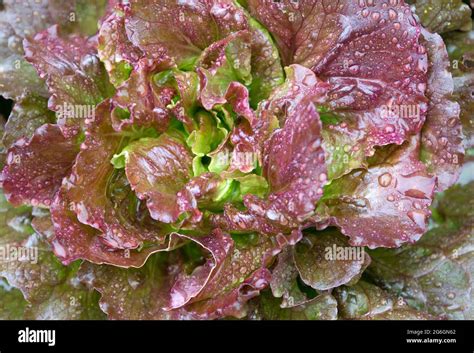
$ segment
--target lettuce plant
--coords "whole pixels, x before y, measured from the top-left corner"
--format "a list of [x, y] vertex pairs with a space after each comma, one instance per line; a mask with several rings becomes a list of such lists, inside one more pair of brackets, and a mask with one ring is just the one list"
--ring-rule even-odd
[[[472, 168], [473, 54], [470, 7], [458, 1], [357, 0], [351, 1], [298, 0], [221, 0], [41, 1], [4, 1], [0, 13], [0, 95], [16, 103], [2, 130], [0, 225], [1, 318], [65, 319], [211, 319], [226, 318], [273, 319], [377, 319], [474, 318], [472, 291], [473, 259]], [[427, 15], [427, 7], [441, 10]]]

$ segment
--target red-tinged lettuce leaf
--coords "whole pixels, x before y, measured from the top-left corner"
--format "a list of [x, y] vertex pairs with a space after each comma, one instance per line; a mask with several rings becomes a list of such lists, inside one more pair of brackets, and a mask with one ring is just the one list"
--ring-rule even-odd
[[125, 11], [128, 5], [119, 5], [114, 10], [104, 21], [101, 26], [98, 38], [98, 56], [104, 64], [106, 69], [109, 74], [110, 80], [115, 87], [119, 87], [122, 83], [128, 79], [134, 66], [143, 55], [142, 51], [131, 43], [127, 36], [125, 25]]
[[5, 126], [2, 139], [2, 143], [5, 148], [8, 148], [12, 146], [14, 142], [21, 138], [26, 138], [28, 139], [32, 137], [36, 129], [45, 124], [55, 122], [55, 114], [47, 108], [47, 99], [35, 94], [30, 94], [20, 98], [15, 104]]
[[172, 65], [169, 60], [152, 60], [144, 58], [136, 63], [136, 69], [131, 73], [130, 78], [121, 85], [117, 90], [116, 94], [113, 98], [113, 104], [129, 112], [131, 117], [122, 120], [117, 114], [112, 114], [114, 129], [120, 130], [127, 126], [150, 126], [160, 131], [166, 130], [170, 119], [170, 114], [167, 107], [171, 102], [176, 93], [175, 89], [171, 87], [158, 87], [153, 79], [154, 75], [161, 71], [169, 69]]
[[[190, 273], [186, 274], [186, 267], [192, 264], [184, 248], [169, 252], [153, 255], [141, 269], [121, 269], [109, 266], [97, 266], [85, 263], [81, 269], [83, 282], [87, 282], [102, 294], [100, 304], [103, 311], [107, 313], [110, 319], [211, 319], [229, 316], [242, 317], [247, 314], [246, 302], [257, 295], [268, 282], [268, 272], [263, 268], [268, 241], [261, 237], [256, 238], [256, 242], [234, 243], [229, 236], [214, 232], [214, 241], [211, 236], [200, 240], [195, 244], [211, 242], [205, 245], [210, 253], [219, 249], [225, 252], [210, 257], [225, 258], [215, 271], [209, 271], [210, 262], [189, 268]], [[176, 303], [184, 303], [192, 299], [193, 303], [171, 310], [169, 309], [170, 299]], [[206, 281], [209, 274], [213, 275]]]
[[325, 293], [321, 294], [314, 298], [301, 304], [288, 308], [282, 308], [279, 303], [279, 300], [271, 295], [271, 293], [267, 291], [258, 298], [258, 303], [256, 306], [256, 310], [250, 315], [250, 319], [267, 320], [336, 320], [338, 311], [337, 302], [331, 294]]
[[[248, 194], [244, 199], [244, 203], [251, 212], [286, 226], [297, 225], [313, 214], [316, 203], [322, 195], [323, 187], [327, 180], [327, 175], [321, 138], [321, 124], [317, 110], [313, 102], [325, 94], [325, 86], [320, 84], [309, 70], [299, 66], [293, 66], [286, 70], [289, 77], [281, 92], [277, 90], [267, 104], [261, 114], [260, 119], [279, 119], [281, 128], [275, 130], [265, 143], [263, 151], [263, 174], [269, 183], [270, 193], [267, 200], [260, 199]], [[272, 116], [277, 108], [284, 109]]]
[[160, 320], [193, 318], [186, 316], [186, 312], [182, 313], [178, 310], [172, 311], [164, 311], [163, 307], [167, 305], [169, 297], [169, 291], [180, 268], [179, 257], [166, 253], [158, 253], [151, 257], [142, 268], [125, 269], [113, 266], [105, 265], [98, 266], [87, 262], [83, 263], [80, 270], [81, 281], [97, 290], [101, 295], [99, 306], [109, 319], [118, 320]]
[[318, 77], [332, 85], [325, 106], [329, 116], [321, 116], [324, 126], [324, 141], [328, 159], [329, 179], [337, 178], [358, 167], [366, 167], [365, 157], [374, 154], [374, 147], [393, 143], [401, 144], [412, 134], [419, 132], [423, 124], [426, 110], [425, 100], [427, 59], [425, 49], [419, 45], [420, 28], [407, 6], [398, 0], [387, 5], [381, 2], [345, 2], [333, 4], [323, 2], [303, 1], [295, 3], [290, 0], [270, 3], [253, 0], [248, 2], [251, 14], [264, 24], [275, 37], [285, 64], [297, 63], [313, 69]]
[[391, 295], [380, 288], [370, 283], [364, 281], [360, 281], [355, 286], [343, 286], [335, 289], [334, 295], [337, 300], [339, 312], [339, 318], [344, 319], [373, 320], [429, 320], [435, 318], [425, 312], [416, 310], [407, 306], [402, 300], [395, 299]]
[[163, 54], [167, 54], [174, 59], [180, 68], [192, 66], [203, 50], [216, 41], [225, 37], [235, 31], [246, 29], [247, 23], [244, 12], [229, 0], [221, 0], [217, 1], [201, 0], [191, 3], [183, 3], [172, 1], [162, 1], [154, 0], [147, 3], [135, 0], [130, 3], [130, 9], [126, 15], [126, 29], [131, 42], [143, 50], [145, 54], [158, 56]]
[[179, 236], [192, 241], [199, 245], [202, 249], [208, 253], [207, 258], [204, 264], [195, 268], [190, 274], [183, 273], [178, 276], [170, 291], [170, 296], [169, 309], [176, 309], [194, 301], [198, 301], [200, 297], [205, 296], [207, 290], [206, 286], [211, 282], [222, 267], [232, 248], [233, 244], [232, 238], [217, 228], [210, 235], [203, 237], [197, 237], [182, 235]]
[[[235, 122], [230, 134], [224, 129], [219, 129], [224, 133], [226, 138], [215, 150], [208, 154], [211, 159], [207, 169], [211, 172], [216, 173], [230, 177], [234, 177], [242, 174], [247, 174], [258, 168], [260, 160], [260, 144], [249, 120], [238, 118]], [[253, 115], [250, 121], [255, 121]]]
[[308, 285], [317, 290], [322, 291], [334, 288], [358, 279], [367, 266], [370, 264], [370, 257], [365, 253], [363, 248], [350, 247], [345, 236], [336, 231], [327, 231], [313, 234], [305, 233], [303, 239], [295, 247], [294, 258], [296, 266], [303, 282]]
[[356, 170], [336, 180], [326, 186], [323, 197], [318, 206], [320, 213], [329, 213], [333, 224], [338, 226], [342, 233], [350, 237], [350, 244], [355, 246], [382, 247], [397, 247], [406, 242], [416, 242], [427, 229], [427, 221], [430, 215], [429, 207], [432, 200], [436, 178], [429, 175], [423, 163], [418, 160], [419, 150], [419, 138], [413, 137], [410, 141], [399, 147], [389, 148], [373, 158], [372, 165], [366, 170]]
[[399, 249], [380, 249], [369, 252], [373, 262], [366, 271], [374, 280], [390, 292], [405, 299], [408, 305], [416, 309], [426, 311], [434, 315], [446, 316], [451, 319], [472, 319], [472, 273], [474, 261], [474, 257], [472, 252], [474, 237], [472, 226], [466, 226], [459, 229], [446, 225], [429, 231], [417, 244], [403, 247]]
[[[236, 32], [221, 40], [212, 44], [204, 50], [197, 64], [201, 82], [200, 98], [203, 106], [208, 110], [220, 104], [229, 103], [239, 115], [243, 115], [250, 120], [254, 115], [249, 107], [250, 103], [254, 108], [262, 99], [267, 98], [273, 88], [283, 82], [283, 72], [277, 60], [278, 56], [271, 45], [270, 38], [257, 31], [244, 30]], [[256, 44], [257, 40], [263, 41]], [[250, 89], [249, 93], [246, 87]]]
[[117, 133], [111, 126], [111, 103], [107, 101], [97, 107], [94, 119], [87, 122], [85, 137], [70, 176], [64, 180], [63, 184], [66, 191], [68, 200], [81, 223], [88, 225], [102, 232], [102, 240], [114, 249], [137, 249], [145, 240], [154, 242], [163, 240], [164, 227], [151, 219], [147, 211], [137, 207], [137, 200], [129, 185], [123, 170], [115, 169], [110, 161], [114, 155], [122, 150], [127, 141], [126, 134]]
[[65, 138], [57, 125], [47, 124], [38, 128], [31, 139], [21, 138], [8, 150], [7, 163], [3, 170], [0, 178], [7, 198], [13, 205], [28, 204], [39, 206], [50, 207], [56, 192], [60, 186], [63, 178], [68, 175], [79, 150], [79, 145], [75, 138]]
[[[39, 2], [32, 0], [25, 1], [20, 4], [16, 1], [12, 0], [7, 0], [2, 2], [2, 7], [0, 11], [0, 30], [2, 34], [0, 42], [0, 94], [5, 97], [13, 99], [17, 99], [26, 93], [34, 93], [42, 96], [47, 97], [47, 91], [43, 81], [38, 76], [33, 66], [26, 62], [23, 57], [24, 53], [22, 42], [25, 37], [31, 36], [40, 31], [45, 29], [55, 23], [59, 23], [64, 24], [66, 19], [61, 19], [54, 15], [54, 5], [46, 2]], [[49, 8], [51, 4], [53, 8]]]
[[278, 255], [276, 263], [272, 270], [272, 277], [270, 282], [270, 286], [273, 297], [278, 298], [282, 298], [280, 305], [281, 308], [288, 308], [300, 305], [310, 300], [306, 294], [300, 288], [298, 281], [299, 273], [294, 260], [294, 250], [291, 246], [287, 246]]
[[39, 33], [33, 38], [24, 40], [25, 56], [28, 61], [35, 66], [41, 78], [45, 78], [51, 96], [48, 104], [50, 109], [58, 113], [58, 124], [65, 127], [68, 132], [77, 130], [77, 127], [82, 126], [86, 118], [93, 118], [93, 110], [96, 105], [113, 94], [113, 87], [109, 82], [107, 74], [96, 54], [96, 44], [94, 40], [79, 36], [64, 37], [59, 34], [57, 25]]
[[[174, 67], [171, 69], [159, 72], [153, 77], [154, 85], [167, 94], [169, 92], [173, 92], [172, 101], [166, 107], [175, 118], [184, 124], [185, 130], [189, 133], [197, 128], [197, 123], [193, 120], [194, 116], [200, 108], [198, 99], [199, 91], [199, 78], [197, 73], [192, 71], [183, 71]], [[168, 59], [164, 59], [163, 63], [167, 63]]]
[[120, 153], [125, 155], [125, 170], [132, 189], [136, 192], [139, 198], [146, 200], [148, 208], [152, 217], [157, 220], [168, 223], [175, 222], [183, 210], [179, 208], [178, 201], [178, 192], [183, 189], [192, 176], [192, 155], [185, 145], [183, 141], [167, 134], [163, 134], [156, 138], [141, 139], [128, 146]]
[[266, 237], [255, 234], [247, 235], [235, 236], [233, 241], [233, 246], [213, 277], [208, 282], [207, 286], [205, 286], [199, 296], [187, 309], [202, 318], [215, 318], [229, 316], [240, 318], [244, 317], [248, 312], [247, 301], [259, 295], [260, 291], [269, 285], [270, 277], [270, 273], [265, 267], [269, 265], [275, 248], [272, 241]]
[[258, 103], [264, 99], [267, 99], [274, 89], [284, 82], [285, 75], [280, 61], [280, 55], [276, 46], [269, 32], [258, 22], [249, 16], [249, 24], [252, 40], [252, 51], [251, 64], [252, 82], [249, 87], [249, 94], [252, 107], [256, 108]]
[[200, 100], [203, 106], [207, 110], [211, 110], [215, 105], [227, 103], [225, 97], [231, 83], [234, 82], [240, 82], [245, 85], [249, 85], [252, 80], [250, 59], [251, 57], [251, 35], [249, 31], [238, 31], [221, 40], [214, 43], [204, 50], [197, 64], [197, 70], [199, 74], [201, 83]]
[[429, 172], [437, 176], [437, 190], [443, 191], [454, 183], [458, 178], [464, 155], [462, 128], [459, 116], [460, 112], [459, 105], [452, 100], [453, 82], [449, 69], [449, 60], [443, 40], [439, 35], [430, 33], [423, 30], [423, 40], [425, 44], [430, 58], [429, 77], [427, 95], [430, 100], [427, 118], [422, 130], [422, 141], [421, 158], [427, 166]]
[[[181, 219], [187, 219], [193, 223], [201, 222], [203, 214], [199, 208], [214, 209], [220, 209], [223, 203], [236, 197], [237, 186], [242, 190], [255, 191], [251, 185], [253, 181], [239, 178], [227, 179], [214, 173], [209, 173], [204, 170], [193, 178], [193, 168], [196, 169], [195, 160], [179, 134], [173, 136], [165, 132], [156, 138], [144, 138], [134, 142], [126, 147], [120, 154], [114, 156], [113, 163], [120, 167], [124, 166], [131, 188], [136, 192], [138, 197], [146, 202], [152, 218], [165, 223], [174, 223]], [[212, 117], [204, 113], [201, 115], [202, 129], [191, 135], [187, 142], [198, 152], [198, 157], [206, 151], [200, 149], [203, 144], [201, 138], [207, 138], [207, 142], [211, 144], [212, 136], [206, 136], [207, 128], [212, 129], [204, 120]], [[233, 183], [233, 179], [237, 179], [238, 183]], [[204, 136], [199, 135], [204, 132]], [[123, 163], [119, 161], [123, 158]]]
[[[75, 263], [68, 268], [62, 267], [57, 271], [66, 273], [61, 282], [46, 282], [49, 280], [42, 277], [32, 278], [28, 275], [28, 280], [35, 281], [40, 281], [42, 286], [48, 286], [49, 290], [49, 295], [39, 301], [36, 299], [31, 301], [31, 303], [25, 310], [24, 318], [28, 320], [103, 320], [105, 317], [98, 304], [99, 300], [99, 295], [95, 290], [91, 289], [80, 283], [77, 272], [80, 263]], [[45, 262], [41, 263], [40, 268], [32, 268], [31, 273], [40, 272], [42, 276], [47, 273], [49, 265]], [[51, 258], [55, 257], [50, 252]], [[49, 261], [58, 261], [55, 259]]]
[[254, 107], [262, 99], [267, 97], [273, 88], [280, 84], [283, 79], [283, 74], [277, 51], [268, 32], [248, 15], [240, 6], [230, 0], [201, 0], [191, 3], [177, 3], [173, 1], [162, 1], [154, 0], [148, 3], [144, 3], [140, 1], [131, 1], [130, 9], [126, 9], [126, 29], [130, 41], [148, 56], [156, 57], [167, 55], [174, 59], [180, 69], [186, 69], [193, 68], [202, 52], [212, 44], [236, 32], [243, 30], [248, 30], [252, 33], [251, 40], [252, 59], [249, 56], [252, 72], [255, 72], [255, 78], [250, 87]]
[[151, 254], [167, 248], [166, 244], [148, 244], [141, 249], [137, 250], [121, 249], [112, 249], [107, 243], [102, 240], [102, 233], [96, 229], [79, 222], [74, 211], [74, 205], [67, 197], [67, 190], [63, 187], [58, 193], [56, 198], [51, 208], [51, 220], [50, 229], [42, 229], [49, 233], [53, 233], [49, 240], [55, 255], [64, 265], [68, 265], [80, 258], [96, 264], [110, 264], [122, 267], [141, 267], [146, 261]]
[[230, 158], [228, 171], [231, 172], [239, 170], [243, 173], [249, 173], [258, 167], [259, 159], [259, 145], [256, 134], [251, 125], [251, 121], [246, 119], [242, 119], [237, 121], [229, 137], [232, 147], [232, 152]]
[[[287, 0], [276, 2], [264, 2], [256, 0], [249, 0], [248, 5], [251, 15], [268, 28], [275, 38], [285, 65], [297, 63], [326, 74], [337, 68], [342, 69], [339, 65], [346, 59], [353, 59], [344, 65], [345, 73], [350, 75], [337, 79], [360, 79], [379, 78], [380, 64], [390, 68], [390, 63], [401, 54], [401, 50], [410, 57], [414, 49], [406, 44], [417, 42], [419, 28], [408, 7], [401, 1], [393, 1], [387, 6], [381, 2], [365, 1], [357, 2], [345, 1], [335, 4], [318, 1], [301, 1], [297, 3]], [[391, 78], [400, 74], [400, 69], [393, 67], [390, 73], [384, 72]], [[404, 45], [394, 46], [402, 40], [406, 41]], [[354, 57], [356, 51], [361, 54]]]
[[471, 14], [471, 10], [469, 6], [461, 0], [408, 0], [408, 4], [413, 4], [414, 11], [420, 19], [422, 25], [429, 30], [440, 34], [456, 30], [467, 31], [472, 30]]
[[243, 199], [246, 211], [227, 206], [223, 215], [216, 215], [213, 220], [222, 229], [237, 231], [256, 231], [266, 234], [290, 233], [314, 214], [315, 206], [323, 193], [323, 187], [327, 180], [327, 176], [321, 137], [321, 122], [314, 103], [324, 99], [327, 86], [317, 79], [312, 71], [297, 64], [286, 68], [287, 76], [286, 83], [274, 91], [268, 101], [264, 101], [259, 108], [258, 117], [252, 125], [254, 131], [253, 142], [245, 144], [252, 148], [258, 159], [263, 161], [263, 174], [269, 185], [269, 195], [264, 200], [253, 195], [246, 195]]

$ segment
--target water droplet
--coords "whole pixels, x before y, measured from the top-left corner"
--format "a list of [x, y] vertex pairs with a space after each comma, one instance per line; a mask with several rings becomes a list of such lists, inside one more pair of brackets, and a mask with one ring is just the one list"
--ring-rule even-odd
[[391, 9], [389, 11], [389, 17], [391, 20], [395, 20], [397, 17], [397, 12], [395, 10]]
[[416, 69], [420, 72], [424, 72], [423, 73], [427, 72], [428, 65], [426, 60], [423, 59], [425, 58], [420, 58], [417, 63]]
[[375, 21], [379, 20], [380, 16], [380, 13], [378, 12], [373, 12], [371, 16], [373, 20], [377, 20]]
[[409, 211], [407, 214], [407, 215], [418, 227], [423, 228], [425, 227], [425, 223], [426, 217], [425, 213], [416, 210], [414, 211]]
[[426, 193], [418, 189], [409, 189], [404, 192], [404, 194], [408, 197], [420, 199], [427, 199]]
[[389, 186], [392, 180], [392, 176], [391, 174], [387, 172], [379, 176], [378, 179], [379, 184], [383, 187], [385, 187]]
[[353, 74], [357, 74], [359, 71], [359, 65], [354, 65], [350, 67], [349, 66], [349, 71]]
[[456, 118], [452, 118], [448, 121], [448, 125], [451, 127], [453, 127], [457, 125], [458, 121], [458, 119]]

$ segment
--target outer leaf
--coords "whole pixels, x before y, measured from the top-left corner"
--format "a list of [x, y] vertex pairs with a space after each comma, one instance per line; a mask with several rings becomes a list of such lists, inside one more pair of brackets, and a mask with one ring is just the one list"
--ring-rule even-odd
[[349, 246], [345, 237], [336, 231], [327, 231], [320, 234], [306, 234], [302, 241], [295, 246], [295, 262], [302, 279], [304, 283], [320, 291], [331, 289], [347, 283], [361, 274], [370, 263], [370, 257], [366, 254], [362, 248], [354, 248]]
[[59, 35], [57, 26], [53, 26], [47, 30], [37, 34], [34, 38], [25, 41], [25, 58], [35, 66], [41, 78], [46, 78], [49, 91], [52, 95], [49, 101], [49, 108], [54, 111], [59, 112], [58, 123], [66, 128], [65, 131], [74, 130], [83, 123], [86, 118], [93, 118], [92, 112], [95, 106], [113, 93], [113, 86], [109, 83], [107, 75], [95, 53], [96, 49], [94, 41], [80, 36], [74, 36], [67, 38], [63, 38]]
[[[0, 276], [5, 277], [10, 285], [19, 289], [30, 304], [25, 310], [25, 318], [34, 319], [58, 319], [101, 318], [102, 314], [97, 309], [97, 297], [95, 293], [81, 285], [74, 278], [78, 266], [65, 267], [60, 264], [43, 238], [31, 229], [31, 210], [24, 207], [13, 209], [2, 196], [0, 203], [0, 226], [2, 231], [0, 241], [3, 260], [0, 264]], [[7, 296], [12, 296], [14, 292], [10, 292]], [[3, 289], [8, 290], [8, 284]], [[24, 306], [20, 300], [19, 305]]]
[[149, 3], [138, 1], [131, 1], [131, 9], [126, 11], [128, 21], [126, 25], [127, 33], [132, 43], [140, 48], [148, 56], [159, 56], [165, 54], [174, 59], [180, 69], [193, 68], [202, 51], [213, 43], [235, 32], [242, 30], [250, 30], [252, 34], [252, 53], [251, 66], [256, 75], [251, 87], [252, 96], [255, 96], [254, 105], [262, 98], [266, 98], [272, 89], [282, 81], [283, 75], [277, 52], [267, 31], [249, 17], [243, 9], [231, 0], [200, 0], [191, 4], [172, 1], [162, 1], [154, 0]]
[[[22, 43], [23, 38], [31, 35], [50, 26], [56, 20], [53, 19], [46, 3], [38, 3], [32, 0], [24, 2], [21, 6], [12, 0], [2, 2], [3, 6], [0, 15], [0, 29], [2, 33], [2, 38], [0, 44], [1, 69], [0, 70], [0, 92], [2, 96], [13, 99], [17, 99], [27, 92], [32, 92], [47, 97], [47, 92], [42, 81], [38, 76], [32, 66], [23, 59], [24, 53]], [[22, 82], [21, 86], [17, 82]]]
[[136, 70], [131, 73], [130, 78], [119, 87], [113, 99], [114, 104], [130, 113], [130, 117], [126, 119], [121, 119], [115, 114], [112, 115], [114, 128], [120, 130], [127, 126], [151, 126], [160, 131], [166, 130], [170, 117], [167, 107], [171, 102], [176, 93], [175, 89], [171, 87], [158, 87], [152, 77], [157, 73], [168, 69], [172, 66], [168, 59], [158, 60], [152, 60], [144, 58], [137, 62], [135, 66]]
[[30, 94], [22, 97], [16, 102], [5, 126], [5, 129], [2, 140], [2, 144], [7, 148], [11, 147], [15, 141], [23, 137], [27, 139], [32, 137], [36, 129], [45, 124], [55, 122], [55, 118], [54, 113], [47, 108], [47, 99], [34, 94]]
[[24, 313], [27, 303], [24, 299], [22, 293], [18, 290], [9, 286], [7, 282], [3, 279], [0, 279], [0, 295], [2, 299], [0, 306], [0, 318], [3, 320], [18, 320], [23, 318]]
[[464, 145], [466, 149], [474, 147], [474, 116], [472, 113], [474, 109], [474, 31], [468, 32], [453, 32], [446, 35], [444, 37], [451, 63], [451, 72], [453, 73], [454, 89], [453, 95], [455, 100], [459, 103], [461, 110], [460, 116], [463, 129], [464, 139]]
[[474, 181], [471, 181], [465, 185], [457, 184], [447, 190], [442, 194], [436, 206], [436, 213], [444, 222], [448, 223], [452, 222], [459, 226], [464, 224], [468, 224], [474, 222], [474, 201], [471, 197], [474, 191]]
[[129, 5], [121, 5], [116, 7], [112, 13], [105, 20], [101, 25], [98, 40], [98, 56], [104, 64], [106, 69], [109, 74], [111, 82], [118, 88], [122, 83], [128, 79], [133, 67], [139, 60], [143, 56], [143, 52], [132, 44], [128, 39], [125, 27], [125, 12]]
[[1, 175], [1, 180], [8, 200], [14, 205], [27, 204], [49, 207], [53, 200], [56, 192], [60, 187], [62, 179], [69, 174], [75, 159], [79, 150], [79, 146], [75, 138], [66, 139], [57, 125], [46, 124], [38, 128], [31, 139], [22, 138], [15, 143], [8, 151], [7, 163]]
[[234, 33], [223, 39], [210, 45], [209, 47], [205, 49], [198, 63], [198, 72], [200, 76], [201, 84], [200, 100], [205, 109], [210, 110], [217, 104], [223, 104], [227, 102], [225, 97], [231, 83], [234, 82], [240, 82], [248, 85], [252, 81], [250, 61], [251, 57], [251, 34], [247, 31], [240, 31]]
[[309, 301], [307, 295], [299, 288], [297, 280], [299, 276], [299, 273], [294, 260], [294, 249], [289, 246], [284, 248], [278, 256], [277, 264], [272, 271], [272, 277], [270, 285], [273, 296], [277, 298], [283, 298], [280, 304], [280, 308], [284, 308], [297, 306]]
[[435, 178], [428, 175], [424, 165], [418, 161], [419, 147], [418, 138], [413, 138], [410, 142], [400, 147], [395, 151], [389, 151], [388, 156], [380, 159], [367, 170], [357, 170], [339, 179], [335, 180], [325, 188], [325, 195], [321, 201], [320, 212], [325, 206], [331, 216], [334, 224], [340, 227], [342, 233], [350, 236], [350, 243], [357, 246], [382, 247], [396, 247], [405, 242], [413, 242], [419, 239], [427, 228], [427, 220], [430, 214], [428, 207], [431, 203], [435, 186]]
[[472, 319], [472, 302], [471, 293], [472, 287], [473, 239], [472, 226], [455, 231], [446, 226], [432, 230], [428, 233], [415, 245], [406, 246], [396, 250], [378, 250], [370, 253], [373, 261], [367, 272], [391, 292], [404, 297], [408, 304], [417, 309], [425, 310], [435, 315], [444, 315], [452, 319]]
[[416, 13], [420, 19], [423, 26], [432, 32], [435, 32], [440, 34], [456, 30], [468, 31], [472, 29], [471, 14], [471, 8], [461, 0], [409, 0], [408, 3], [412, 3]]
[[260, 300], [257, 313], [255, 314], [256, 318], [267, 320], [333, 320], [337, 319], [337, 301], [329, 294], [325, 293], [318, 296], [311, 300], [299, 305], [289, 308], [280, 308], [278, 299], [274, 298], [269, 292], [267, 292], [258, 299]]
[[104, 314], [100, 309], [98, 304], [99, 296], [97, 292], [80, 283], [76, 273], [79, 264], [75, 264], [72, 268], [64, 282], [59, 284], [54, 285], [48, 298], [41, 302], [34, 302], [25, 310], [25, 319], [34, 320], [100, 320], [105, 318]]
[[336, 289], [335, 296], [338, 302], [339, 314], [341, 318], [346, 319], [383, 320], [424, 320], [433, 319], [433, 317], [425, 312], [417, 311], [406, 306], [406, 304], [396, 301], [387, 293], [378, 287], [367, 282], [361, 281], [354, 286], [349, 287], [345, 286]]
[[78, 259], [84, 259], [97, 264], [112, 264], [116, 266], [127, 267], [140, 267], [145, 263], [149, 256], [155, 252], [166, 249], [168, 245], [154, 244], [150, 244], [139, 250], [121, 249], [112, 249], [108, 243], [103, 241], [101, 232], [89, 226], [80, 223], [74, 210], [74, 204], [68, 199], [67, 188], [63, 187], [59, 192], [51, 208], [51, 231], [54, 235], [50, 240], [54, 252], [57, 257], [64, 265], [68, 265], [72, 262]]
[[264, 267], [268, 266], [274, 252], [274, 244], [267, 238], [259, 235], [254, 234], [247, 236], [235, 237], [234, 246], [230, 253], [225, 259], [221, 266], [200, 295], [201, 301], [193, 303], [188, 309], [203, 318], [230, 316], [241, 318], [247, 314], [248, 309], [246, 305], [247, 301], [259, 295], [260, 291], [266, 287], [270, 280], [270, 272]]
[[[321, 146], [321, 123], [313, 102], [325, 94], [325, 86], [321, 85], [310, 71], [298, 66], [293, 66], [287, 70], [289, 78], [287, 83], [280, 90], [276, 91], [261, 113], [260, 118], [270, 121], [277, 118], [268, 115], [274, 114], [276, 107], [283, 107], [287, 102], [285, 113], [278, 118], [282, 127], [273, 132], [270, 138], [265, 144], [263, 152], [263, 173], [269, 183], [270, 193], [268, 200], [262, 200], [250, 195], [245, 198], [245, 205], [253, 213], [286, 226], [291, 223], [296, 225], [312, 214], [316, 203], [322, 195], [322, 189], [327, 179], [326, 168], [324, 162], [324, 152]], [[265, 125], [258, 134], [267, 134]], [[296, 86], [295, 90], [288, 90], [292, 85]]]
[[110, 162], [113, 156], [123, 148], [122, 143], [126, 142], [125, 136], [115, 132], [111, 125], [111, 104], [107, 101], [97, 107], [95, 120], [87, 123], [85, 140], [78, 155], [71, 174], [64, 182], [67, 202], [71, 205], [81, 223], [88, 225], [102, 232], [102, 240], [114, 249], [136, 249], [145, 241], [163, 241], [163, 227], [155, 223], [141, 208], [135, 208], [136, 200], [124, 176], [123, 171], [116, 170]]
[[96, 266], [85, 262], [80, 270], [82, 281], [95, 288], [101, 294], [100, 307], [107, 315], [109, 319], [126, 319], [130, 320], [147, 319], [182, 319], [187, 317], [175, 311], [168, 312], [161, 309], [166, 305], [168, 297], [167, 295], [176, 272], [170, 266], [176, 259], [168, 260], [168, 255], [164, 253], [153, 256], [141, 269], [123, 269], [109, 265]]
[[438, 190], [443, 191], [455, 182], [459, 175], [459, 169], [463, 159], [464, 151], [462, 140], [461, 122], [459, 118], [459, 105], [452, 100], [453, 85], [451, 75], [448, 70], [449, 63], [448, 58], [442, 38], [438, 35], [423, 31], [423, 40], [425, 41], [431, 63], [429, 74], [428, 90], [427, 94], [430, 100], [428, 115], [422, 133], [422, 159], [428, 167], [428, 171], [438, 176]]
[[93, 3], [87, 0], [72, 0], [65, 3], [60, 0], [43, 1], [31, 0], [26, 0], [19, 3], [14, 0], [4, 0], [0, 12], [0, 30], [2, 34], [0, 54], [0, 95], [17, 100], [27, 92], [47, 97], [47, 92], [42, 81], [35, 72], [34, 68], [23, 59], [23, 47], [22, 42], [24, 38], [32, 36], [54, 24], [58, 24], [68, 32], [80, 32], [86, 35], [93, 35], [97, 30], [97, 22], [105, 10], [106, 0], [100, 0]]
[[374, 152], [374, 147], [393, 143], [401, 144], [412, 134], [421, 131], [426, 111], [425, 99], [427, 60], [425, 50], [419, 43], [420, 28], [407, 6], [401, 1], [394, 1], [389, 4], [370, 1], [345, 1], [335, 4], [325, 1], [300, 1], [296, 3], [289, 0], [274, 2], [251, 0], [248, 4], [252, 15], [264, 24], [275, 37], [285, 64], [297, 63], [312, 69], [322, 79], [332, 85], [325, 107], [338, 119], [334, 122], [325, 123], [324, 140], [329, 166], [329, 179], [340, 177], [354, 168], [366, 166], [364, 155], [371, 156]]
[[[119, 319], [211, 319], [230, 315], [240, 317], [245, 316], [246, 312], [245, 302], [257, 295], [268, 281], [268, 274], [261, 269], [266, 251], [267, 241], [262, 242], [246, 245], [237, 243], [234, 250], [225, 247], [224, 253], [215, 253], [206, 264], [194, 268], [190, 275], [183, 274], [184, 258], [179, 250], [169, 253], [155, 254], [142, 269], [120, 269], [108, 266], [94, 266], [86, 264], [83, 267], [83, 278], [102, 293], [101, 306], [110, 318]], [[219, 244], [223, 239], [227, 245], [229, 241], [215, 233], [216, 238], [212, 247], [206, 246], [210, 253], [221, 246]], [[170, 302], [179, 306], [191, 300], [195, 303], [173, 310], [165, 309]], [[209, 272], [209, 266], [224, 255], [225, 261]], [[246, 273], [240, 272], [245, 263]], [[208, 281], [200, 281], [208, 277]]]
[[127, 32], [132, 43], [142, 49], [146, 54], [151, 53], [158, 55], [165, 53], [176, 60], [179, 67], [186, 67], [197, 59], [201, 51], [208, 47], [212, 43], [223, 38], [235, 31], [245, 29], [246, 23], [244, 13], [229, 0], [211, 1], [203, 0], [190, 4], [171, 1], [158, 1], [154, 0], [149, 3], [145, 3], [141, 1], [132, 1], [130, 10], [127, 14], [128, 21], [126, 25]]

